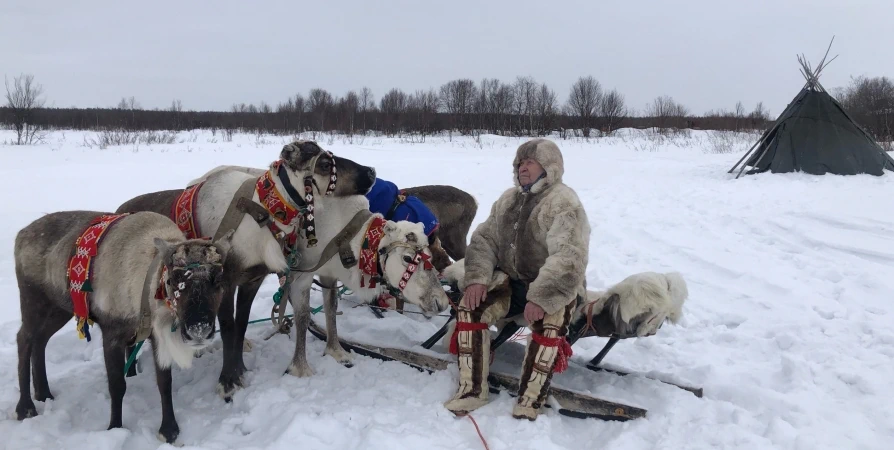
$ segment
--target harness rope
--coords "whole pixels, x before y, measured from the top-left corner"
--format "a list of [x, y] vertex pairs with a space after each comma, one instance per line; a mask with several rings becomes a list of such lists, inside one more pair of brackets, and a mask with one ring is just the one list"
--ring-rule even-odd
[[[134, 349], [129, 356], [127, 360], [126, 364], [124, 368], [124, 373], [127, 373], [134, 362], [136, 356], [143, 344], [145, 340], [140, 340], [137, 344]], [[266, 318], [263, 319], [258, 319], [250, 321], [246, 324], [254, 324], [269, 321], [272, 319]], [[323, 310], [323, 305], [320, 306], [311, 310], [311, 315], [316, 314]], [[216, 334], [220, 331], [215, 329], [214, 334]], [[285, 317], [291, 317], [294, 315], [290, 314]]]

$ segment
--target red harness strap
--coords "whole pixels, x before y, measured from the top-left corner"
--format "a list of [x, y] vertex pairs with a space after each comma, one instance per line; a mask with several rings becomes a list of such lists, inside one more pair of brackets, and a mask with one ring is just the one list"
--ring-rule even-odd
[[283, 199], [275, 188], [275, 184], [272, 177], [271, 171], [278, 167], [282, 161], [278, 161], [273, 164], [273, 169], [268, 170], [260, 177], [256, 183], [256, 190], [259, 196], [259, 200], [271, 215], [278, 221], [286, 225], [291, 225], [294, 219], [299, 215], [299, 211], [290, 205]]
[[458, 333], [461, 331], [473, 331], [486, 330], [490, 327], [486, 323], [470, 322], [461, 322], [457, 321], [455, 329], [450, 341], [449, 351], [451, 354], [458, 355]]
[[359, 266], [361, 273], [360, 286], [365, 287], [365, 278], [369, 278], [369, 288], [374, 288], [376, 285], [376, 278], [378, 275], [378, 250], [381, 240], [384, 236], [383, 228], [386, 222], [382, 217], [375, 217], [368, 227], [360, 249]]
[[548, 347], [558, 347], [558, 353], [554, 368], [554, 373], [563, 373], [568, 367], [568, 360], [573, 354], [573, 352], [570, 344], [565, 337], [549, 338], [537, 333], [531, 333], [532, 340], [541, 346]]
[[172, 208], [172, 219], [177, 225], [179, 229], [183, 232], [187, 239], [197, 239], [200, 235], [194, 212], [196, 207], [197, 195], [200, 188], [204, 183], [204, 181], [186, 189], [177, 199]]
[[[272, 172], [281, 166], [282, 160], [274, 162], [272, 168], [259, 177], [256, 183], [256, 189], [261, 203], [275, 220], [285, 225], [292, 225], [301, 212], [292, 206], [281, 197], [280, 193], [276, 190]], [[283, 240], [283, 253], [288, 255], [290, 249], [297, 243], [299, 223], [295, 224], [293, 231], [287, 233], [279, 228], [273, 221], [269, 221], [268, 227], [275, 238]], [[312, 205], [308, 205], [308, 212], [300, 219], [313, 221], [313, 210]], [[312, 221], [306, 226], [309, 233], [314, 231]]]
[[92, 292], [91, 280], [93, 271], [92, 260], [97, 254], [100, 243], [108, 229], [118, 220], [129, 215], [129, 213], [114, 215], [104, 215], [94, 218], [89, 225], [76, 240], [76, 248], [75, 253], [70, 259], [67, 273], [69, 280], [69, 288], [73, 306], [74, 315], [77, 321], [76, 327], [80, 338], [90, 340], [88, 325], [93, 322], [89, 317], [89, 308], [87, 300], [88, 292]]

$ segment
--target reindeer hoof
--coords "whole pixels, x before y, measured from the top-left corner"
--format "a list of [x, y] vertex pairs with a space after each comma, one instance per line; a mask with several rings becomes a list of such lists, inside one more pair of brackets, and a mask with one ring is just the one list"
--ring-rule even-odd
[[336, 349], [334, 348], [326, 347], [325, 354], [330, 356], [334, 359], [340, 364], [348, 368], [354, 367], [353, 366], [352, 358], [348, 352], [341, 348]]
[[17, 420], [21, 421], [33, 417], [37, 417], [38, 413], [35, 406], [32, 401], [24, 404], [20, 402], [16, 409], [16, 416]]
[[177, 423], [173, 422], [172, 424], [162, 424], [157, 435], [158, 439], [169, 444], [173, 444], [179, 436], [180, 429]]
[[249, 339], [245, 339], [243, 343], [243, 352], [251, 352], [253, 348], [253, 343]]
[[232, 397], [238, 389], [244, 387], [244, 379], [240, 376], [221, 376], [221, 377], [217, 386], [217, 391], [220, 397], [227, 403], [232, 402]]
[[313, 376], [316, 373], [310, 367], [310, 366], [306, 364], [299, 366], [292, 364], [285, 373], [299, 378], [304, 378]]
[[49, 391], [45, 393], [41, 392], [36, 392], [35, 395], [35, 399], [40, 402], [45, 402], [48, 400], [54, 400], [54, 397]]

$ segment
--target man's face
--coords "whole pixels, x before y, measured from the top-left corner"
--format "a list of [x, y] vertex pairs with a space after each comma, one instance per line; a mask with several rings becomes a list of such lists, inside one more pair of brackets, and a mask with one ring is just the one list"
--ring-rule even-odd
[[539, 178], [543, 174], [544, 170], [540, 163], [535, 160], [530, 158], [521, 160], [518, 171], [518, 177], [521, 185], [526, 185], [531, 183]]

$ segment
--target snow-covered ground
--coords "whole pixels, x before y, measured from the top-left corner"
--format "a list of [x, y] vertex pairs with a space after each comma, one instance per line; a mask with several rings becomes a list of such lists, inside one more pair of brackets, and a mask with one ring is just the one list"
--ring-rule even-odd
[[[588, 282], [596, 290], [640, 271], [681, 271], [691, 293], [681, 326], [664, 325], [657, 336], [618, 344], [605, 363], [660, 375], [704, 388], [704, 398], [646, 378], [596, 374], [567, 381], [597, 396], [648, 409], [648, 418], [624, 423], [574, 419], [549, 411], [533, 423], [510, 418], [512, 399], [502, 394], [473, 414], [491, 449], [617, 448], [626, 450], [699, 448], [786, 449], [889, 449], [894, 441], [894, 389], [890, 384], [894, 362], [894, 176], [756, 175], [734, 180], [726, 173], [751, 142], [735, 141], [738, 153], [713, 154], [722, 143], [702, 132], [664, 142], [647, 140], [626, 129], [618, 138], [558, 141], [564, 153], [567, 183], [577, 190], [587, 209], [592, 228]], [[277, 136], [236, 135], [231, 143], [205, 132], [181, 133], [177, 144], [85, 148], [94, 133], [56, 131], [44, 145], [29, 147], [0, 146], [0, 189], [3, 193], [0, 233], [0, 359], [0, 440], [2, 448], [141, 449], [168, 447], [155, 439], [161, 413], [150, 357], [143, 353], [143, 374], [129, 379], [124, 405], [124, 429], [107, 431], [109, 403], [100, 339], [78, 341], [72, 321], [50, 341], [47, 354], [49, 381], [56, 400], [37, 404], [40, 415], [20, 423], [10, 418], [18, 398], [16, 336], [20, 316], [12, 253], [15, 232], [44, 213], [69, 209], [115, 210], [124, 200], [149, 191], [177, 188], [219, 163], [266, 167], [289, 139]], [[265, 342], [268, 323], [248, 328], [255, 349], [246, 355], [248, 385], [227, 405], [214, 392], [222, 357], [219, 351], [203, 355], [189, 371], [174, 369], [174, 404], [181, 431], [178, 443], [188, 448], [380, 448], [483, 449], [471, 420], [453, 417], [442, 405], [456, 390], [456, 369], [429, 375], [397, 363], [387, 363], [355, 355], [356, 366], [349, 369], [322, 355], [325, 344], [309, 336], [309, 359], [317, 375], [302, 380], [283, 374], [293, 351], [293, 341], [280, 334]], [[476, 224], [484, 219], [493, 201], [511, 182], [511, 160], [521, 139], [484, 136], [480, 139], [429, 137], [423, 144], [384, 138], [319, 140], [337, 154], [376, 167], [379, 175], [400, 185], [450, 184], [471, 192], [480, 203]], [[342, 302], [339, 329], [343, 336], [409, 345], [432, 334], [445, 320], [391, 313], [379, 321], [366, 309], [354, 308], [350, 296]], [[268, 317], [275, 284], [271, 276], [256, 299], [252, 318]], [[589, 338], [576, 343], [574, 359], [588, 360], [601, 348], [605, 339]], [[10, 139], [12, 133], [0, 131], [0, 143]]]

